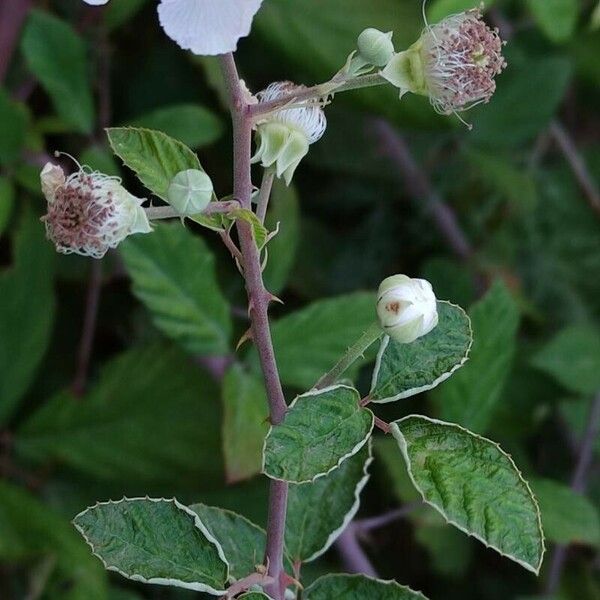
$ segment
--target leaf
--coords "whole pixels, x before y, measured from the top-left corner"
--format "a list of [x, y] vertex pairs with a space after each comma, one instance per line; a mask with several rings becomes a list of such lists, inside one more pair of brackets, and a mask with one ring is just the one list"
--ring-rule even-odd
[[360, 396], [356, 389], [341, 385], [337, 385], [321, 390], [314, 390], [297, 397], [290, 406], [281, 424], [271, 427], [265, 441], [263, 471], [268, 477], [293, 483], [307, 483], [324, 476], [340, 467], [345, 460], [359, 451], [367, 441], [373, 428], [373, 414], [360, 406]]
[[287, 187], [281, 179], [275, 179], [270, 206], [265, 223], [268, 230], [274, 231], [279, 227], [278, 233], [269, 243], [269, 255], [267, 265], [263, 275], [267, 289], [274, 294], [281, 292], [285, 287], [297, 257], [297, 251], [300, 233], [300, 213], [298, 193], [294, 185]]
[[509, 374], [515, 349], [519, 318], [518, 307], [503, 283], [496, 282], [483, 299], [473, 306], [470, 312], [473, 331], [473, 341], [468, 364], [453, 376], [451, 380], [434, 391], [433, 398], [442, 419], [458, 423], [474, 431], [484, 432], [491, 422], [497, 402], [500, 400], [504, 384]]
[[369, 442], [361, 450], [342, 464], [339, 469], [313, 482], [300, 485], [289, 485], [285, 539], [286, 550], [293, 562], [310, 562], [325, 553], [354, 517], [360, 507], [360, 495], [369, 479], [368, 469], [373, 459]]
[[475, 127], [470, 135], [471, 142], [493, 147], [496, 154], [499, 147], [519, 147], [542, 131], [548, 124], [558, 109], [569, 83], [571, 72], [570, 63], [565, 59], [552, 57], [536, 58], [508, 55], [509, 68], [498, 80], [498, 89], [490, 103], [484, 107], [474, 109], [472, 120]]
[[57, 112], [63, 120], [79, 132], [88, 134], [92, 132], [94, 123], [94, 106], [88, 74], [87, 51], [84, 41], [66, 22], [44, 11], [31, 10], [22, 39], [22, 50], [29, 68], [50, 96]]
[[337, 600], [342, 598], [346, 600], [400, 600], [427, 600], [425, 596], [419, 592], [412, 591], [410, 588], [400, 585], [394, 581], [385, 581], [361, 575], [332, 574], [320, 578], [311, 585], [305, 592], [303, 596], [306, 600]]
[[148, 0], [130, 0], [126, 3], [120, 2], [110, 2], [104, 9], [104, 18], [105, 24], [108, 30], [111, 31], [121, 26], [135, 16], [138, 12]]
[[211, 380], [178, 349], [163, 345], [154, 345], [125, 352], [107, 364], [102, 371], [98, 382], [82, 400], [65, 391], [53, 397], [27, 420], [17, 432], [15, 443], [19, 456], [40, 465], [55, 460], [94, 479], [118, 482], [129, 490], [138, 485], [137, 494], [145, 485], [198, 489], [222, 478], [219, 431], [220, 417], [214, 407], [218, 392]]
[[99, 503], [76, 516], [73, 523], [97, 556], [108, 570], [114, 571], [127, 578], [145, 583], [174, 586], [217, 595], [223, 594], [229, 575], [229, 568], [220, 546], [195, 513], [175, 500], [140, 498], [124, 499], [120, 501]]
[[164, 333], [175, 340], [190, 353], [202, 355], [220, 355], [228, 353], [232, 327], [229, 306], [217, 283], [214, 256], [201, 238], [194, 235], [179, 224], [160, 224], [151, 235], [130, 237], [120, 246], [125, 265], [133, 281], [133, 291], [150, 311], [155, 325]]
[[239, 208], [229, 212], [227, 216], [237, 220], [243, 220], [251, 226], [254, 240], [259, 249], [263, 248], [267, 242], [268, 232], [255, 213], [248, 209]]
[[258, 377], [251, 373], [247, 372], [239, 365], [233, 365], [227, 372], [223, 381], [222, 396], [224, 409], [223, 424], [223, 441], [225, 464], [228, 482], [232, 483], [247, 479], [260, 472], [262, 468], [262, 453], [265, 439], [268, 429], [268, 418], [269, 412], [264, 385]]
[[199, 504], [195, 504], [190, 507], [198, 516], [212, 537], [219, 541], [225, 558], [230, 568], [230, 575], [236, 580], [240, 580], [256, 571], [256, 565], [263, 563], [266, 544], [266, 532], [262, 529], [244, 517], [231, 511]]
[[160, 131], [172, 137], [193, 148], [206, 146], [216, 141], [223, 133], [223, 125], [221, 121], [213, 112], [202, 106], [194, 104], [178, 104], [160, 108], [136, 118], [131, 124], [135, 126]]
[[270, 597], [265, 594], [261, 592], [250, 592], [240, 595], [238, 600], [270, 600]]
[[578, 0], [528, 0], [528, 6], [536, 22], [545, 35], [553, 42], [558, 43], [567, 41], [573, 36], [577, 22], [579, 10], [579, 4]]
[[540, 569], [545, 549], [539, 509], [531, 490], [510, 457], [496, 444], [457, 425], [414, 415], [392, 423], [392, 434], [397, 441], [413, 483], [425, 501], [438, 511], [448, 522], [536, 574]]
[[0, 273], [0, 423], [4, 423], [10, 418], [23, 395], [29, 387], [49, 344], [55, 315], [55, 298], [53, 288], [53, 251], [51, 245], [44, 239], [42, 226], [30, 212], [25, 211], [13, 239], [13, 265]]
[[27, 124], [27, 113], [22, 104], [17, 103], [11, 99], [7, 92], [0, 88], [0, 126], [2, 130], [2, 134], [0, 137], [0, 164], [9, 163], [16, 160], [20, 155], [25, 143]]
[[1, 238], [10, 220], [13, 211], [15, 196], [15, 191], [14, 186], [8, 178], [0, 176], [0, 236]]
[[[345, 350], [367, 330], [376, 317], [375, 310], [375, 295], [370, 293], [360, 292], [330, 299], [318, 301], [275, 322], [272, 328], [272, 336], [281, 377], [284, 384], [308, 390], [326, 372], [334, 366]], [[348, 377], [364, 362], [358, 360]], [[258, 361], [255, 354], [254, 363], [258, 369]]]
[[466, 363], [473, 339], [469, 318], [461, 308], [446, 302], [438, 302], [439, 323], [433, 331], [410, 344], [402, 344], [394, 341], [385, 335], [381, 344], [373, 374], [370, 396], [373, 402], [380, 403], [391, 402], [412, 396], [435, 387], [447, 379]]
[[166, 201], [168, 188], [171, 181], [179, 172], [190, 169], [203, 170], [197, 156], [184, 144], [159, 131], [147, 129], [127, 127], [111, 128], [106, 130], [110, 144], [115, 154], [120, 157], [125, 165], [135, 172], [142, 183], [156, 195]]
[[600, 391], [600, 332], [593, 326], [582, 326], [574, 325], [560, 331], [533, 359], [533, 365], [551, 376], [567, 389], [572, 392], [590, 395]]
[[0, 481], [0, 561], [4, 563], [13, 563], [51, 557], [56, 561], [56, 583], [62, 590], [61, 600], [106, 600], [108, 587], [106, 575], [100, 564], [92, 557], [87, 547], [67, 520], [39, 501], [26, 491], [5, 481]]
[[552, 480], [544, 479], [535, 479], [530, 482], [539, 504], [544, 531], [547, 539], [558, 544], [586, 544], [597, 547], [600, 545], [600, 520], [597, 508], [593, 503], [584, 496], [576, 493], [569, 487]]

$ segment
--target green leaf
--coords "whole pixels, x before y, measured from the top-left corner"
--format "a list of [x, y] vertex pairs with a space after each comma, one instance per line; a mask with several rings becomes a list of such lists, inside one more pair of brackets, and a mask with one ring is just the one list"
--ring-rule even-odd
[[498, 89], [488, 105], [474, 109], [472, 120], [475, 127], [470, 135], [471, 142], [485, 145], [493, 148], [496, 153], [499, 147], [522, 147], [524, 143], [536, 136], [546, 127], [557, 111], [569, 84], [571, 72], [570, 64], [566, 59], [553, 57], [543, 58], [523, 58], [509, 55], [508, 60], [510, 67], [498, 80]]
[[293, 562], [310, 562], [325, 553], [354, 517], [360, 506], [360, 495], [369, 478], [368, 468], [373, 461], [369, 442], [357, 453], [342, 464], [340, 468], [314, 482], [300, 485], [289, 485], [285, 539], [286, 550]]
[[104, 20], [106, 27], [110, 30], [116, 29], [134, 17], [149, 0], [130, 0], [127, 2], [110, 2], [104, 9]]
[[160, 108], [136, 118], [130, 125], [163, 132], [172, 137], [191, 147], [196, 148], [208, 145], [216, 141], [223, 133], [223, 125], [221, 121], [213, 112], [202, 106], [194, 104], [179, 104]]
[[132, 350], [117, 357], [105, 366], [97, 383], [82, 401], [66, 391], [54, 396], [26, 421], [16, 434], [16, 449], [20, 457], [42, 464], [48, 461], [61, 463], [94, 479], [118, 482], [132, 490], [133, 484], [162, 485], [169, 489], [200, 489], [208, 483], [222, 480], [219, 433], [220, 417], [214, 406], [219, 393], [210, 378], [177, 349], [162, 344]]
[[[345, 350], [361, 336], [370, 326], [375, 318], [375, 295], [370, 293], [361, 292], [318, 301], [275, 322], [272, 329], [273, 341], [277, 357], [281, 378], [285, 384], [307, 390], [326, 372], [334, 366]], [[352, 376], [363, 362], [358, 360], [348, 376]], [[258, 369], [258, 361], [254, 359], [254, 363]]]
[[87, 50], [84, 42], [69, 24], [50, 14], [39, 10], [32, 10], [30, 14], [22, 39], [22, 50], [30, 69], [51, 97], [56, 110], [63, 120], [80, 133], [92, 133], [94, 122], [94, 106], [88, 74]]
[[5, 90], [0, 87], [0, 127], [2, 131], [0, 138], [0, 164], [9, 163], [19, 158], [25, 142], [27, 123], [27, 114], [22, 105], [12, 100]]
[[126, 578], [141, 582], [180, 587], [217, 595], [223, 594], [229, 575], [229, 568], [221, 547], [195, 513], [175, 500], [141, 498], [127, 499], [116, 502], [99, 503], [76, 516], [73, 523], [97, 556], [108, 570], [115, 571]]
[[473, 306], [470, 312], [473, 331], [473, 344], [467, 365], [452, 377], [450, 381], [433, 391], [433, 398], [442, 419], [455, 422], [475, 431], [484, 432], [491, 422], [497, 403], [501, 399], [502, 390], [511, 368], [515, 348], [519, 317], [518, 306], [503, 283], [496, 282], [483, 299]]
[[227, 214], [227, 217], [237, 220], [243, 220], [251, 226], [252, 231], [255, 242], [259, 249], [263, 248], [267, 242], [268, 232], [265, 226], [260, 221], [255, 213], [248, 209], [239, 208], [232, 211]]
[[600, 391], [600, 331], [593, 326], [571, 326], [558, 333], [533, 359], [533, 365], [553, 377], [568, 390], [583, 394], [593, 394]]
[[410, 344], [402, 344], [394, 341], [385, 335], [381, 344], [373, 374], [370, 396], [373, 402], [382, 403], [395, 401], [412, 396], [435, 387], [447, 379], [466, 362], [473, 341], [470, 320], [461, 308], [446, 302], [438, 302], [439, 323], [433, 331]]
[[539, 504], [544, 531], [547, 539], [558, 544], [586, 544], [597, 547], [600, 545], [600, 520], [597, 507], [584, 496], [576, 493], [569, 487], [552, 480], [542, 479], [535, 479], [530, 482]]
[[7, 177], [0, 176], [0, 237], [1, 237], [7, 226], [10, 220], [14, 206], [15, 192], [12, 182]]
[[231, 483], [250, 478], [262, 470], [262, 453], [265, 439], [268, 429], [268, 419], [269, 411], [263, 382], [255, 375], [246, 371], [239, 365], [233, 365], [226, 374], [223, 381], [222, 396], [224, 409], [223, 424], [223, 443], [227, 481]]
[[211, 355], [227, 354], [232, 327], [229, 306], [218, 285], [216, 277], [214, 256], [202, 239], [184, 228], [180, 223], [157, 225], [152, 235], [131, 237], [120, 246], [126, 268], [133, 281], [133, 291], [151, 312], [155, 325], [164, 333], [174, 339], [192, 354]]
[[55, 313], [55, 298], [53, 290], [53, 263], [54, 255], [52, 247], [44, 238], [43, 225], [27, 210], [22, 218], [13, 240], [13, 253], [14, 261], [11, 267], [0, 273], [0, 423], [7, 422], [30, 385], [49, 344]]
[[334, 574], [321, 577], [306, 590], [303, 596], [306, 600], [337, 600], [342, 598], [346, 600], [401, 600], [427, 600], [425, 596], [393, 581], [385, 581], [361, 575]]
[[142, 183], [156, 195], [166, 201], [168, 188], [171, 181], [179, 172], [190, 169], [203, 170], [197, 156], [183, 143], [170, 137], [164, 133], [148, 129], [125, 127], [107, 129], [108, 139], [115, 154], [120, 157], [125, 165], [134, 171]]
[[570, 39], [573, 35], [577, 22], [579, 10], [579, 4], [578, 0], [528, 0], [528, 6], [535, 20], [542, 31], [550, 40], [556, 43], [564, 42]]
[[282, 180], [276, 179], [274, 183], [270, 207], [266, 220], [266, 226], [269, 231], [274, 231], [279, 227], [278, 233], [269, 243], [269, 252], [267, 266], [263, 274], [266, 286], [272, 294], [277, 294], [284, 289], [297, 257], [297, 250], [300, 233], [300, 212], [298, 194], [294, 186], [286, 186]]
[[28, 492], [5, 481], [0, 481], [0, 562], [11, 563], [51, 558], [56, 561], [56, 574], [53, 578], [62, 591], [61, 600], [107, 600], [107, 578], [105, 572], [68, 521], [32, 496]]
[[539, 509], [531, 490], [510, 457], [496, 444], [457, 425], [419, 416], [410, 416], [392, 423], [392, 434], [397, 441], [413, 483], [425, 501], [438, 511], [448, 522], [536, 574], [540, 569], [545, 548]]
[[244, 517], [234, 512], [215, 507], [207, 506], [203, 504], [195, 504], [190, 507], [199, 517], [205, 527], [214, 539], [218, 540], [221, 546], [226, 560], [230, 568], [230, 575], [236, 580], [240, 580], [256, 571], [256, 565], [263, 563], [266, 544], [266, 532], [262, 529]]
[[[482, 4], [477, 0], [434, 0], [428, 7], [427, 11], [428, 21], [432, 24], [437, 23], [448, 16], [456, 14], [475, 8], [479, 8]], [[485, 4], [485, 9], [488, 10], [495, 2], [495, 0], [488, 0]]]
[[314, 390], [297, 397], [290, 406], [281, 424], [271, 427], [265, 441], [263, 471], [269, 477], [294, 483], [307, 483], [324, 476], [340, 467], [343, 462], [360, 450], [367, 441], [373, 428], [373, 414], [360, 406], [360, 395], [357, 390], [343, 385], [338, 385], [320, 390]]

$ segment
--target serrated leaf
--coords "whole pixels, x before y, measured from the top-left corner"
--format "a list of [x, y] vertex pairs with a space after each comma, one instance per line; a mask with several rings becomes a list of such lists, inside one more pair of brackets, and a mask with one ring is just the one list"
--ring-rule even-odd
[[224, 409], [223, 422], [223, 445], [227, 478], [229, 482], [235, 482], [249, 478], [261, 471], [264, 440], [268, 431], [268, 419], [269, 411], [263, 382], [255, 374], [245, 371], [240, 365], [234, 365], [228, 371], [223, 379], [222, 396]]
[[271, 427], [265, 441], [263, 471], [269, 477], [294, 483], [307, 483], [324, 476], [341, 466], [344, 461], [360, 450], [367, 441], [373, 428], [373, 414], [368, 410], [360, 406], [360, 395], [357, 390], [343, 385], [337, 385], [321, 390], [314, 390], [297, 397], [290, 406], [281, 424]]
[[37, 219], [30, 212], [26, 211], [13, 237], [13, 264], [0, 273], [0, 423], [5, 422], [11, 416], [19, 401], [30, 385], [49, 344], [55, 313], [55, 298], [53, 288], [53, 275], [54, 253], [51, 245], [44, 239], [43, 228]]
[[530, 482], [539, 504], [544, 532], [548, 540], [561, 544], [586, 544], [597, 547], [600, 545], [600, 520], [597, 507], [586, 497], [576, 493], [569, 487], [552, 480], [544, 479], [535, 479]]
[[229, 575], [229, 568], [220, 546], [193, 511], [173, 500], [141, 498], [134, 498], [113, 502], [99, 503], [76, 516], [72, 522], [108, 570], [115, 571], [127, 578], [145, 583], [174, 586], [217, 595], [223, 594]]
[[0, 136], [0, 164], [3, 164], [15, 161], [20, 155], [26, 140], [27, 116], [26, 111], [22, 105], [12, 100], [6, 91], [0, 88], [0, 126], [2, 129], [2, 136]]
[[255, 213], [248, 209], [239, 208], [228, 213], [227, 217], [237, 220], [243, 220], [251, 226], [253, 235], [255, 242], [259, 249], [262, 249], [265, 245], [267, 241], [268, 232], [264, 225], [260, 221]]
[[236, 580], [240, 580], [256, 571], [256, 566], [263, 563], [266, 544], [266, 532], [262, 529], [244, 517], [234, 512], [215, 507], [207, 506], [203, 504], [196, 504], [189, 506], [198, 516], [211, 535], [220, 543], [226, 560], [230, 568], [230, 575]]
[[445, 384], [434, 391], [432, 397], [442, 419], [460, 424], [468, 428], [482, 433], [486, 431], [493, 417], [496, 404], [500, 399], [505, 382], [510, 372], [516, 345], [516, 337], [519, 321], [519, 313], [516, 303], [503, 283], [496, 282], [483, 299], [474, 305], [469, 312], [473, 331], [473, 345], [470, 352], [468, 363]]
[[174, 339], [192, 354], [207, 355], [227, 354], [229, 347], [229, 340], [232, 328], [229, 306], [217, 283], [214, 256], [202, 239], [194, 235], [179, 224], [160, 224], [151, 235], [130, 237], [120, 247], [126, 268], [133, 281], [133, 291], [150, 311], [156, 326], [164, 333]]
[[528, 0], [528, 6], [537, 24], [546, 36], [552, 41], [558, 43], [564, 42], [570, 39], [574, 33], [577, 22], [580, 6], [578, 0]]
[[82, 39], [68, 23], [44, 11], [31, 10], [23, 35], [21, 47], [29, 68], [40, 82], [51, 98], [57, 112], [65, 122], [73, 126], [77, 132], [89, 133], [93, 130], [94, 120], [94, 106], [88, 74], [87, 49]]
[[197, 148], [211, 144], [223, 134], [223, 126], [221, 120], [213, 113], [205, 107], [194, 104], [178, 104], [159, 108], [136, 118], [131, 125], [135, 126], [160, 131], [174, 138], [191, 147]]
[[342, 464], [339, 469], [313, 482], [300, 485], [289, 485], [285, 539], [286, 550], [293, 562], [310, 562], [325, 553], [355, 516], [360, 504], [360, 495], [369, 478], [368, 469], [372, 461], [371, 447], [369, 442], [357, 453]]
[[305, 592], [303, 596], [306, 600], [338, 600], [342, 598], [346, 600], [401, 600], [427, 600], [425, 596], [393, 581], [386, 581], [373, 578], [363, 575], [357, 575], [335, 574], [322, 577], [313, 583]]
[[438, 302], [439, 323], [433, 331], [410, 344], [401, 344], [392, 340], [387, 335], [383, 338], [373, 374], [370, 396], [373, 402], [380, 403], [391, 402], [412, 396], [435, 387], [447, 379], [466, 362], [473, 341], [470, 320], [461, 308], [446, 302]]
[[[372, 324], [376, 317], [375, 310], [375, 294], [361, 292], [318, 301], [275, 322], [271, 329], [281, 377], [285, 384], [308, 390], [325, 373], [334, 366], [346, 349], [360, 337]], [[364, 361], [358, 360], [349, 372], [349, 378]], [[259, 365], [256, 357], [253, 364]]]
[[60, 600], [106, 600], [108, 584], [106, 574], [96, 559], [90, 554], [89, 549], [67, 520], [25, 490], [5, 481], [0, 481], [0, 561], [5, 564], [48, 559], [55, 561], [56, 574], [54, 578], [61, 592]]
[[222, 479], [219, 429], [221, 416], [214, 410], [218, 391], [206, 373], [190, 362], [187, 356], [177, 348], [159, 344], [128, 351], [109, 362], [102, 371], [98, 381], [84, 399], [77, 398], [67, 391], [57, 394], [25, 421], [16, 434], [16, 451], [21, 458], [41, 465], [51, 461], [67, 466], [95, 480], [119, 482], [121, 488], [138, 493], [151, 485], [168, 489], [199, 489]]
[[203, 170], [195, 153], [184, 144], [162, 132], [148, 129], [128, 127], [107, 129], [108, 139], [115, 154], [120, 157], [124, 164], [135, 172], [142, 183], [156, 195], [166, 201], [168, 189], [171, 181], [179, 172], [190, 169]]
[[571, 326], [558, 333], [533, 359], [533, 365], [553, 377], [567, 389], [573, 392], [590, 395], [600, 391], [600, 331], [592, 325], [588, 326]]
[[437, 510], [448, 522], [536, 574], [540, 569], [545, 549], [539, 509], [533, 494], [512, 460], [498, 445], [457, 425], [420, 416], [412, 415], [391, 424], [392, 433], [398, 444], [413, 483], [425, 501]]

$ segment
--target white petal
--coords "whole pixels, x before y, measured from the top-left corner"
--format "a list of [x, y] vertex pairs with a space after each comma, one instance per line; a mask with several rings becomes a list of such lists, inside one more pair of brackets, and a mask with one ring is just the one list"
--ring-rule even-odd
[[194, 54], [205, 55], [214, 55], [227, 53], [235, 50], [239, 39], [248, 35], [254, 16], [262, 4], [262, 0], [161, 0], [158, 9], [160, 23], [167, 35], [177, 43], [181, 48], [191, 50]]
[[96, 6], [103, 5], [107, 4], [108, 0], [84, 0], [85, 3]]

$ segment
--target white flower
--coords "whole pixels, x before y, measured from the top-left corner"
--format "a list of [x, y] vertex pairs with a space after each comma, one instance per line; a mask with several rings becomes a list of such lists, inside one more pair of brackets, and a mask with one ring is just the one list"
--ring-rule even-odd
[[412, 279], [405, 275], [395, 275], [384, 280], [379, 287], [377, 305], [377, 312], [380, 323], [384, 331], [394, 340], [401, 343], [410, 343], [432, 331], [438, 323], [437, 301], [431, 285], [428, 281], [421, 279]]
[[474, 9], [447, 18], [435, 25], [426, 28], [418, 41], [406, 51], [396, 54], [382, 71], [382, 76], [400, 89], [401, 96], [407, 92], [429, 96], [431, 103], [439, 113], [448, 114], [469, 109], [480, 103], [489, 101], [496, 89], [495, 77], [507, 66], [501, 52], [503, 44], [497, 29], [491, 30], [483, 20], [480, 9]]
[[[224, 54], [235, 50], [239, 39], [249, 34], [253, 18], [260, 8], [263, 0], [161, 0], [158, 7], [159, 21], [167, 35], [182, 48], [199, 55], [213, 55]], [[96, 5], [106, 4], [108, 0], [83, 0], [89, 4]], [[128, 0], [118, 0], [123, 3]]]
[[115, 247], [129, 235], [136, 233], [149, 233], [151, 228], [144, 210], [141, 206], [144, 200], [135, 197], [127, 192], [121, 185], [120, 179], [81, 168], [67, 178], [59, 166], [47, 163], [41, 173], [42, 190], [48, 203], [48, 212], [42, 219], [45, 223], [48, 238], [55, 244], [57, 251], [66, 254], [74, 253], [101, 259], [109, 249]]
[[[317, 101], [307, 101], [304, 106], [281, 109], [269, 114], [257, 127], [257, 138], [258, 148], [252, 160], [255, 163], [260, 162], [264, 168], [275, 166], [277, 177], [283, 177], [288, 185], [291, 181], [297, 167], [309, 150], [309, 146], [319, 140], [324, 134], [327, 124], [326, 118], [323, 110]], [[303, 90], [305, 86], [300, 86], [290, 82], [277, 82], [270, 85], [258, 95], [259, 102], [269, 102]]]

